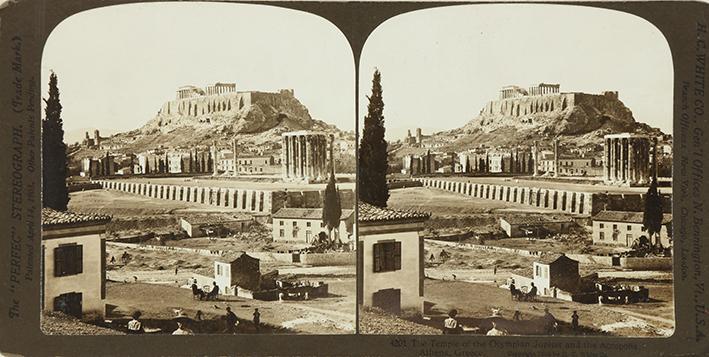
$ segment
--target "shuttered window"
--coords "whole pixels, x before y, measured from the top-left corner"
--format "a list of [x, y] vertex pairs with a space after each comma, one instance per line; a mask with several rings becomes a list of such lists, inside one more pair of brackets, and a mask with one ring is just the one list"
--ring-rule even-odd
[[401, 268], [401, 242], [386, 242], [384, 243], [377, 243], [373, 245], [374, 265], [374, 272], [380, 272], [400, 270]]
[[74, 275], [82, 273], [83, 269], [83, 246], [74, 244], [72, 245], [60, 246], [54, 249], [54, 269], [56, 277]]

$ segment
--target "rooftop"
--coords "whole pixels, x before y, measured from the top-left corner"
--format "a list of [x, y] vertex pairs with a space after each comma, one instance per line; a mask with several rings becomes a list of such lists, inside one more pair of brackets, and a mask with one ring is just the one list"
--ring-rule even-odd
[[555, 262], [559, 260], [564, 260], [573, 262], [577, 263], [579, 262], [575, 260], [568, 257], [565, 254], [562, 253], [558, 254], [545, 254], [536, 261], [537, 263], [548, 265]]
[[87, 214], [65, 211], [59, 211], [49, 208], [42, 208], [42, 227], [44, 228], [62, 226], [82, 225], [93, 224], [103, 224], [111, 221], [111, 216], [99, 214]]
[[[320, 220], [322, 219], [322, 208], [282, 208], [273, 214], [273, 218], [305, 219]], [[350, 217], [355, 211], [351, 209], [342, 209], [341, 219], [346, 219]]]
[[378, 222], [416, 220], [425, 220], [431, 217], [430, 213], [411, 211], [395, 210], [387, 208], [381, 208], [359, 201], [358, 206], [359, 210], [358, 215], [358, 222]]
[[259, 259], [251, 256], [247, 254], [247, 253], [243, 251], [238, 251], [240, 252], [232, 252], [226, 253], [216, 259], [217, 262], [228, 263], [234, 262], [236, 260], [244, 256], [252, 260], [260, 261], [259, 260]]
[[559, 215], [547, 214], [549, 215], [527, 216], [513, 216], [501, 218], [513, 225], [537, 224], [540, 223], [563, 223], [572, 222], [573, 220], [571, 217]]
[[[599, 221], [622, 222], [642, 224], [643, 220], [644, 212], [614, 211], [601, 211], [593, 217], [593, 221]], [[672, 222], [672, 214], [670, 213], [663, 214], [662, 224], [666, 224]]]

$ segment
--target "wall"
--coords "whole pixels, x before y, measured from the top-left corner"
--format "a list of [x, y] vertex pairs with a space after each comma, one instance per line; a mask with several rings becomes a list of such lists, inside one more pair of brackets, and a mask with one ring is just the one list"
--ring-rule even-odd
[[[104, 301], [102, 297], [102, 282], [105, 272], [101, 269], [104, 256], [102, 248], [102, 238], [97, 234], [91, 234], [72, 237], [43, 239], [42, 244], [44, 267], [44, 310], [53, 311], [54, 298], [62, 294], [73, 292], [82, 293], [82, 310], [85, 318], [87, 314], [96, 314], [104, 317], [105, 310]], [[82, 251], [83, 264], [82, 273], [74, 275], [59, 277], [54, 277], [54, 249], [63, 244], [70, 244], [75, 243], [83, 246]]]
[[[363, 306], [372, 306], [372, 295], [376, 292], [383, 289], [400, 289], [401, 295], [401, 309], [403, 314], [423, 312], [423, 299], [419, 294], [419, 281], [420, 277], [419, 266], [421, 262], [419, 248], [419, 237], [417, 231], [365, 235], [359, 234], [363, 260], [362, 264], [363, 274]], [[401, 269], [394, 271], [374, 272], [374, 266], [373, 245], [380, 241], [394, 241], [401, 242]]]
[[421, 178], [416, 178], [426, 187], [435, 188], [462, 194], [479, 198], [517, 203], [541, 208], [552, 209], [567, 213], [571, 213], [589, 215], [594, 213], [593, 195], [587, 192], [546, 189], [537, 188], [490, 184], [485, 184], [456, 181], [449, 181], [441, 179]]
[[343, 253], [317, 253], [301, 254], [300, 259], [302, 264], [314, 266], [331, 266], [356, 265], [356, 256], [354, 252], [345, 252]]
[[[593, 231], [592, 235], [594, 244], [631, 247], [634, 241], [640, 237], [643, 236], [650, 238], [648, 232], [643, 230], [643, 225], [638, 223], [599, 221], [593, 220]], [[663, 225], [660, 232], [660, 240], [663, 246], [671, 246], [666, 225]], [[613, 225], [617, 225], [618, 233], [616, 239], [613, 238], [614, 229]], [[605, 236], [601, 240], [601, 232]], [[602, 224], [604, 228], [600, 228]]]

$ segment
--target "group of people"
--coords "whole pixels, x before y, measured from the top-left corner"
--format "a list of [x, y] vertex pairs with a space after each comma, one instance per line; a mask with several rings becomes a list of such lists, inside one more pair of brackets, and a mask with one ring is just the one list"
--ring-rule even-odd
[[[139, 311], [135, 311], [132, 315], [132, 319], [127, 324], [127, 328], [128, 334], [142, 334], [147, 332], [141, 320], [142, 313]], [[240, 323], [235, 313], [227, 306], [224, 318], [225, 322], [225, 328], [222, 332], [232, 334], [236, 333], [236, 329]], [[190, 329], [188, 328], [184, 320], [185, 316], [178, 316], [175, 321], [177, 328], [172, 333], [172, 335], [192, 335], [195, 333]], [[260, 333], [261, 329], [260, 314], [259, 309], [255, 307], [252, 318], [256, 333]], [[195, 319], [198, 321], [202, 321], [203, 315], [202, 311], [198, 309]]]
[[512, 279], [509, 284], [509, 287], [511, 295], [511, 299], [514, 300], [514, 299], [526, 301], [533, 301], [537, 295], [538, 290], [532, 281], [530, 286], [530, 290], [526, 293], [516, 288], [514, 280]]
[[197, 286], [197, 280], [193, 278], [191, 286], [193, 298], [197, 297], [200, 300], [206, 299], [207, 300], [216, 300], [219, 294], [219, 286], [214, 281], [211, 289], [209, 292], [206, 292]]
[[[443, 334], [459, 334], [463, 333], [463, 327], [456, 318], [458, 311], [455, 308], [448, 313], [448, 318], [445, 319], [443, 325]], [[545, 308], [543, 317], [544, 325], [544, 333], [548, 335], [554, 335], [558, 333], [560, 329], [559, 322], [550, 312], [548, 308]], [[496, 321], [492, 320], [491, 323], [492, 327], [486, 332], [486, 335], [491, 336], [502, 336], [510, 334], [507, 330], [499, 327]], [[571, 328], [574, 333], [579, 333], [579, 316], [576, 310], [574, 310], [571, 316]], [[521, 320], [521, 314], [518, 309], [514, 313], [512, 320], [517, 321]], [[493, 316], [501, 317], [499, 314]]]

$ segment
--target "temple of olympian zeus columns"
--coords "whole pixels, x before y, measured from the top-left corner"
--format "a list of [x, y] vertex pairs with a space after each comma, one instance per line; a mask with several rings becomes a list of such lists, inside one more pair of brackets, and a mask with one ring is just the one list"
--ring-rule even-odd
[[604, 179], [605, 183], [609, 184], [629, 186], [639, 186], [648, 185], [656, 173], [654, 172], [656, 168], [651, 167], [651, 145], [653, 145], [652, 150], [652, 165], [656, 166], [656, 141], [647, 136], [627, 133], [611, 134], [604, 136]]
[[[287, 181], [298, 181], [307, 182], [324, 181], [328, 176], [328, 135], [332, 146], [333, 136], [322, 132], [308, 131], [302, 131], [288, 132], [282, 134], [282, 159], [283, 179]], [[332, 147], [330, 147], [330, 165], [334, 164], [332, 156]]]

